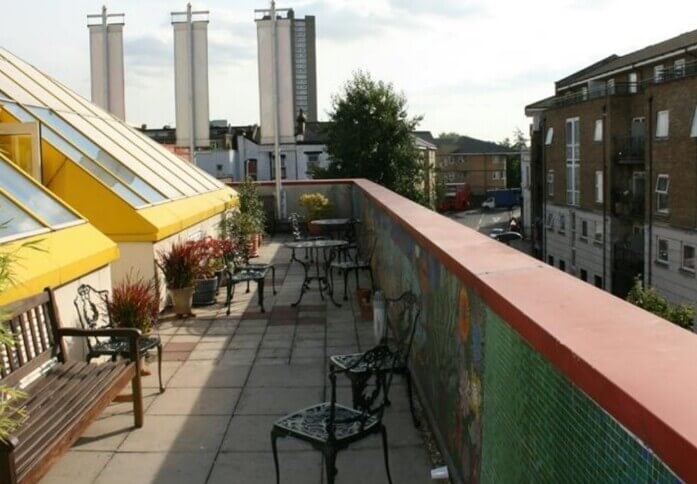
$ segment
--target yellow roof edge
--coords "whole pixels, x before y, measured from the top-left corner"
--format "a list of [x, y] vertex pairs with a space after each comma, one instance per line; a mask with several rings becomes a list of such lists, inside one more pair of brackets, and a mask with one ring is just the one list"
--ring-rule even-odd
[[[7, 243], [2, 246], [2, 252], [12, 252], [17, 254], [17, 261], [13, 266], [16, 284], [0, 294], [0, 306], [40, 293], [47, 287], [58, 287], [88, 274], [107, 265], [119, 257], [119, 249], [113, 241], [89, 224], [80, 224], [44, 234]], [[24, 247], [26, 243], [36, 243], [40, 250]]]
[[198, 223], [223, 212], [228, 208], [229, 204], [236, 193], [232, 188], [226, 186], [213, 191], [138, 210], [137, 214], [156, 229], [153, 233], [142, 234], [109, 234], [112, 239], [119, 242], [140, 241], [149, 241], [156, 242], [178, 233]]

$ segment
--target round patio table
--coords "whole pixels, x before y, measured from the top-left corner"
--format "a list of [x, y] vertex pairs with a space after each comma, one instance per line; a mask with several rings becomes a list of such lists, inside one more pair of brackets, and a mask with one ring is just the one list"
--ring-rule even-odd
[[[293, 250], [291, 261], [295, 261], [301, 264], [304, 270], [304, 280], [301, 288], [301, 292], [298, 299], [292, 306], [297, 306], [301, 301], [304, 295], [310, 288], [311, 281], [317, 280], [318, 286], [322, 300], [325, 298], [323, 292], [326, 290], [329, 295], [332, 302], [338, 307], [342, 306], [333, 299], [333, 291], [328, 276], [328, 268], [339, 250], [348, 246], [348, 242], [344, 240], [318, 240], [290, 241], [284, 243], [284, 246]], [[309, 261], [303, 261], [295, 256], [296, 249], [306, 249], [310, 251], [312, 256]], [[313, 263], [315, 267], [314, 274], [312, 274], [312, 267]]]

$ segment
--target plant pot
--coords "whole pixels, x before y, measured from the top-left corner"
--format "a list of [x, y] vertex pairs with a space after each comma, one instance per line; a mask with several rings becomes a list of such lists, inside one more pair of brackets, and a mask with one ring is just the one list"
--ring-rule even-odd
[[192, 302], [194, 291], [194, 287], [186, 287], [188, 288], [169, 289], [175, 313], [178, 315], [182, 315], [187, 316], [192, 314], [191, 307], [192, 309]]
[[211, 277], [213, 278], [201, 279], [196, 280], [192, 302], [194, 306], [198, 306], [214, 304], [216, 299], [217, 287], [218, 281], [217, 277]]
[[356, 291], [356, 296], [359, 308], [360, 315], [361, 319], [365, 321], [369, 321], [373, 319], [373, 308], [371, 300], [372, 296], [372, 292], [370, 289], [366, 289], [358, 288]]
[[320, 226], [311, 222], [308, 222], [308, 231], [309, 235], [318, 236], [322, 235], [322, 230]]
[[259, 256], [259, 247], [258, 240], [256, 236], [257, 235], [252, 235], [247, 243], [247, 248], [249, 255], [250, 258]]

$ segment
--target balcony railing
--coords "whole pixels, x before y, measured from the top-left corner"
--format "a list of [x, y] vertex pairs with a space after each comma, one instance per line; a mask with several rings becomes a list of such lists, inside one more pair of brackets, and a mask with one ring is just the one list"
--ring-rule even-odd
[[639, 82], [617, 82], [609, 84], [600, 82], [595, 86], [591, 88], [585, 88], [554, 97], [550, 102], [551, 107], [562, 107], [608, 96], [623, 95], [629, 95], [642, 92], [650, 85], [660, 84], [697, 75], [697, 61], [691, 61], [679, 66], [667, 67], [655, 75]]
[[[453, 482], [514, 482], [523, 476], [532, 483], [583, 480], [589, 482], [697, 481], [697, 379], [693, 378], [697, 362], [697, 336], [571, 276], [365, 180], [290, 181], [284, 184], [289, 212], [299, 210], [298, 199], [303, 192], [323, 192], [335, 207], [332, 216], [358, 218], [361, 229], [374, 232], [377, 242], [372, 258], [378, 287], [389, 297], [408, 289], [421, 295], [422, 311], [415, 331], [410, 368], [427, 420], [448, 465]], [[260, 182], [262, 194], [273, 194], [273, 183]], [[397, 323], [396, 332], [405, 329]]]
[[645, 159], [645, 136], [613, 136], [614, 152], [614, 158], [617, 163], [626, 164], [643, 164]]

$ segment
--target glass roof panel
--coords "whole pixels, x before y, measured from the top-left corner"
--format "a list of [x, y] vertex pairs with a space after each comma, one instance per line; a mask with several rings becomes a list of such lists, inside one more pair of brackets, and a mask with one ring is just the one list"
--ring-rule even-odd
[[[130, 204], [136, 207], [165, 200], [164, 196], [151, 187], [125, 167], [114, 160], [102, 160], [102, 165], [110, 169], [112, 173], [119, 174], [125, 170], [124, 178], [118, 179], [88, 156], [81, 152], [50, 128], [48, 123], [43, 122], [41, 129], [42, 140], [50, 144], [65, 156], [84, 168], [103, 183], [109, 187]], [[34, 121], [38, 119], [42, 121], [40, 117], [35, 117], [22, 107], [10, 102], [3, 102], [1, 107], [10, 113], [21, 122]], [[84, 138], [79, 133], [75, 132], [77, 138]], [[36, 108], [43, 112], [50, 113], [43, 108]], [[68, 128], [72, 129], [68, 124]]]
[[20, 208], [0, 192], [0, 240], [26, 233], [35, 232], [45, 228], [44, 226], [34, 219], [26, 212]]
[[80, 218], [58, 202], [24, 176], [16, 169], [10, 166], [11, 162], [7, 159], [0, 162], [0, 180], [2, 180], [2, 188], [21, 204], [51, 226], [58, 226], [64, 224], [78, 221]]

